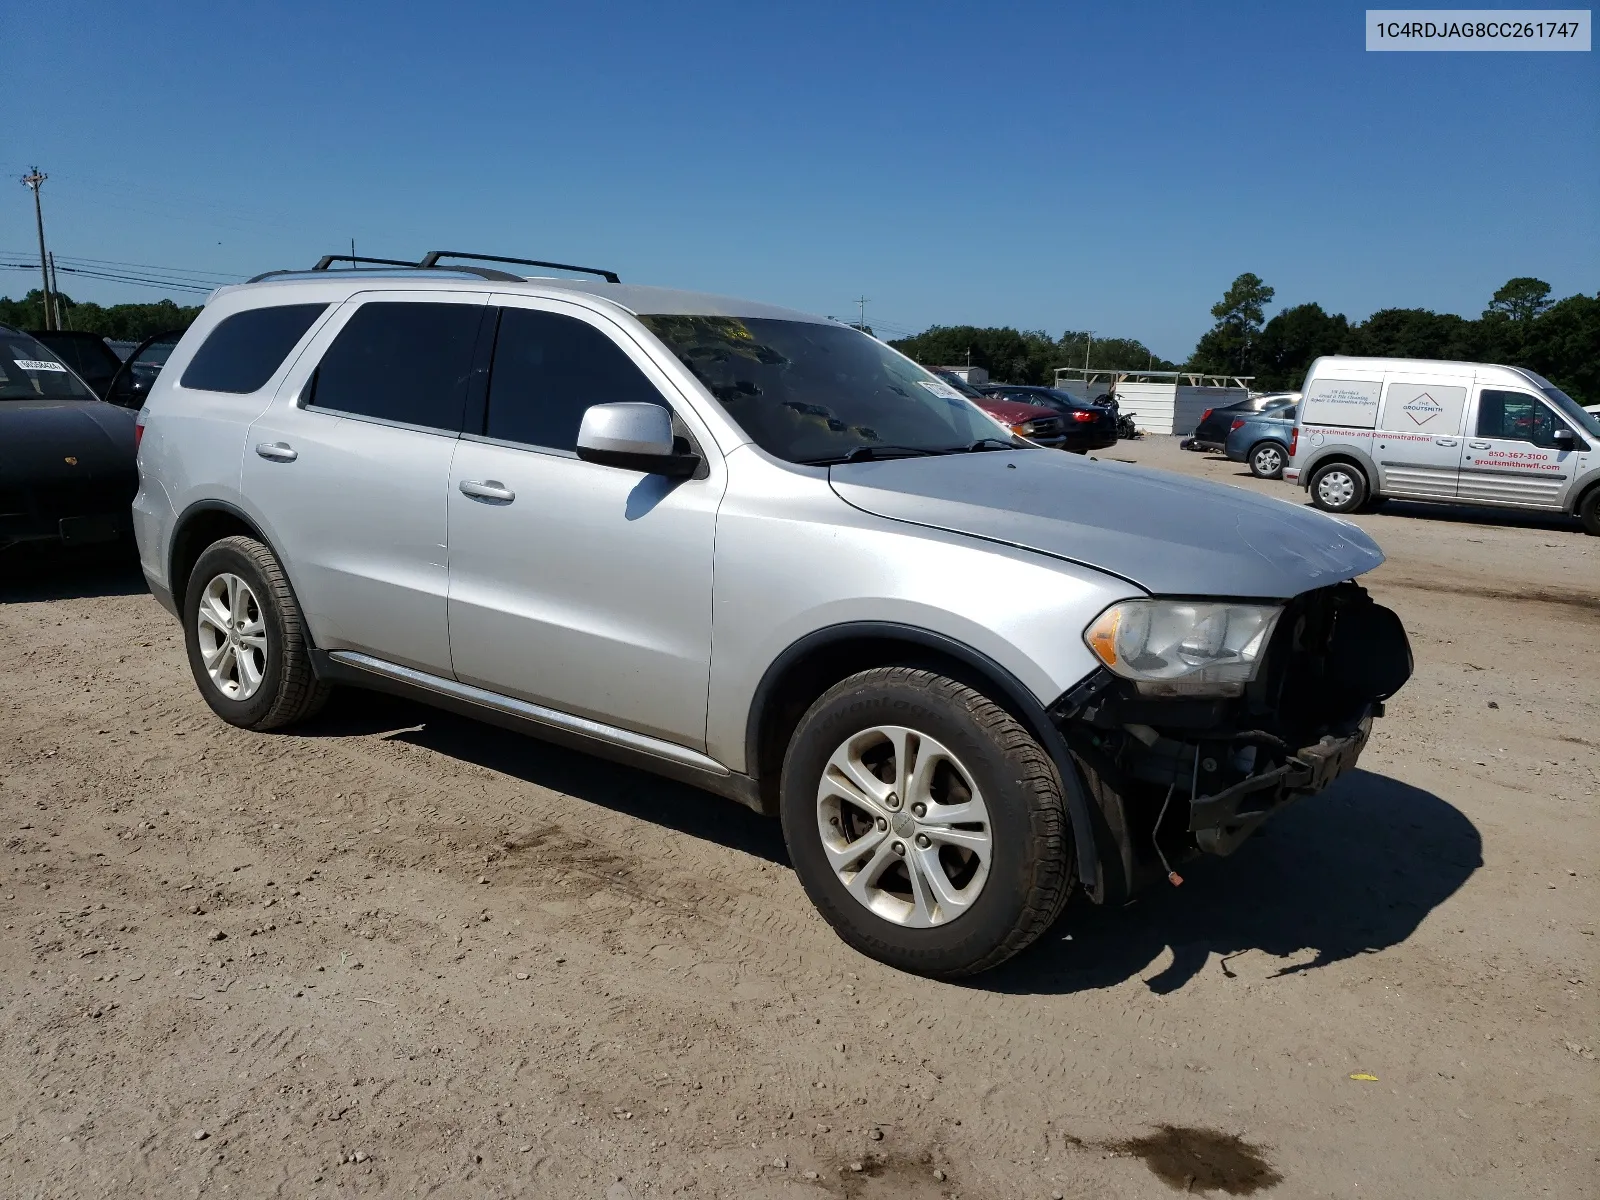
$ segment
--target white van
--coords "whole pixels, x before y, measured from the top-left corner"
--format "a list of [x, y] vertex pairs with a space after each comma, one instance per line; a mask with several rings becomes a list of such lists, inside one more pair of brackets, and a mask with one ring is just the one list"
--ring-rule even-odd
[[1313, 505], [1333, 513], [1351, 513], [1391, 497], [1578, 514], [1587, 532], [1600, 537], [1600, 420], [1535, 372], [1516, 367], [1444, 361], [1331, 356], [1315, 359], [1306, 378], [1284, 479], [1309, 489]]

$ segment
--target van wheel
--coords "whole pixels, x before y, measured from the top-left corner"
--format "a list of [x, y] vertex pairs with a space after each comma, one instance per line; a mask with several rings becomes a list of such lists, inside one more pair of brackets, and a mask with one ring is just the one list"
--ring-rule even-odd
[[931, 671], [892, 666], [860, 672], [829, 689], [803, 716], [787, 748], [780, 788], [780, 814], [791, 861], [810, 899], [843, 940], [861, 952], [899, 969], [945, 978], [969, 975], [1000, 964], [1033, 942], [1058, 917], [1074, 882], [1073, 845], [1058, 774], [1044, 749], [1014, 717], [974, 689]]
[[252, 730], [270, 730], [307, 718], [321, 708], [331, 689], [315, 677], [310, 659], [310, 641], [299, 605], [275, 556], [265, 545], [249, 537], [235, 536], [216, 541], [201, 554], [190, 576], [183, 609], [186, 647], [193, 676], [207, 704], [226, 722]]
[[1600, 487], [1593, 487], [1580, 502], [1578, 513], [1585, 532], [1592, 536], [1600, 536]]
[[1265, 441], [1254, 446], [1247, 457], [1252, 474], [1259, 478], [1268, 479], [1277, 479], [1282, 477], [1285, 461], [1285, 455], [1282, 445], [1275, 441]]
[[1359, 469], [1348, 463], [1338, 462], [1319, 468], [1312, 477], [1309, 488], [1313, 505], [1325, 511], [1344, 514], [1357, 512], [1366, 501], [1369, 489], [1365, 476]]

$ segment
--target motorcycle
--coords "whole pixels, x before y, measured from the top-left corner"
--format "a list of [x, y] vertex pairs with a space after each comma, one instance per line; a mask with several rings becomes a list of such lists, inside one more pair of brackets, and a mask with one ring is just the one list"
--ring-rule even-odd
[[1102, 393], [1091, 402], [1098, 407], [1108, 409], [1115, 419], [1118, 440], [1132, 440], [1142, 437], [1142, 432], [1138, 429], [1132, 415], [1121, 414], [1117, 398], [1112, 393]]

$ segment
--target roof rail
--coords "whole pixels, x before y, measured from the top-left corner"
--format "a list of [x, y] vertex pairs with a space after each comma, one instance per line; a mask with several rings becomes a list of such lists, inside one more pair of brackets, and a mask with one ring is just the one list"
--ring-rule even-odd
[[368, 264], [404, 267], [413, 267], [418, 265], [409, 261], [364, 257], [359, 257], [352, 255], [325, 255], [310, 269], [314, 271], [324, 271], [329, 269], [331, 264], [337, 262], [346, 262], [353, 265], [360, 264]]
[[[449, 251], [429, 251], [416, 266], [426, 269], [438, 267], [440, 258], [462, 258], [477, 261], [506, 263], [572, 271], [599, 276], [611, 283], [621, 283], [619, 276], [610, 270], [519, 258]], [[471, 268], [448, 266], [447, 269], [471, 270]]]

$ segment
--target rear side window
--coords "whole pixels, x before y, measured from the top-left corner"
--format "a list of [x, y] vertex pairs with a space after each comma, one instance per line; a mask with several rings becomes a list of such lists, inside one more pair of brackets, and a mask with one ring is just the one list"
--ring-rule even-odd
[[349, 414], [458, 432], [461, 426], [479, 326], [485, 309], [481, 304], [373, 302], [360, 307], [335, 338], [313, 376], [309, 404]]
[[489, 394], [486, 433], [491, 438], [568, 451], [574, 450], [583, 412], [594, 404], [632, 401], [665, 405], [662, 395], [621, 348], [600, 330], [575, 318], [548, 312], [510, 308], [503, 310], [494, 355]]
[[326, 304], [298, 304], [251, 309], [223, 319], [209, 335], [186, 368], [180, 382], [183, 388], [242, 394], [253, 393], [265, 385], [318, 316], [326, 310]]

